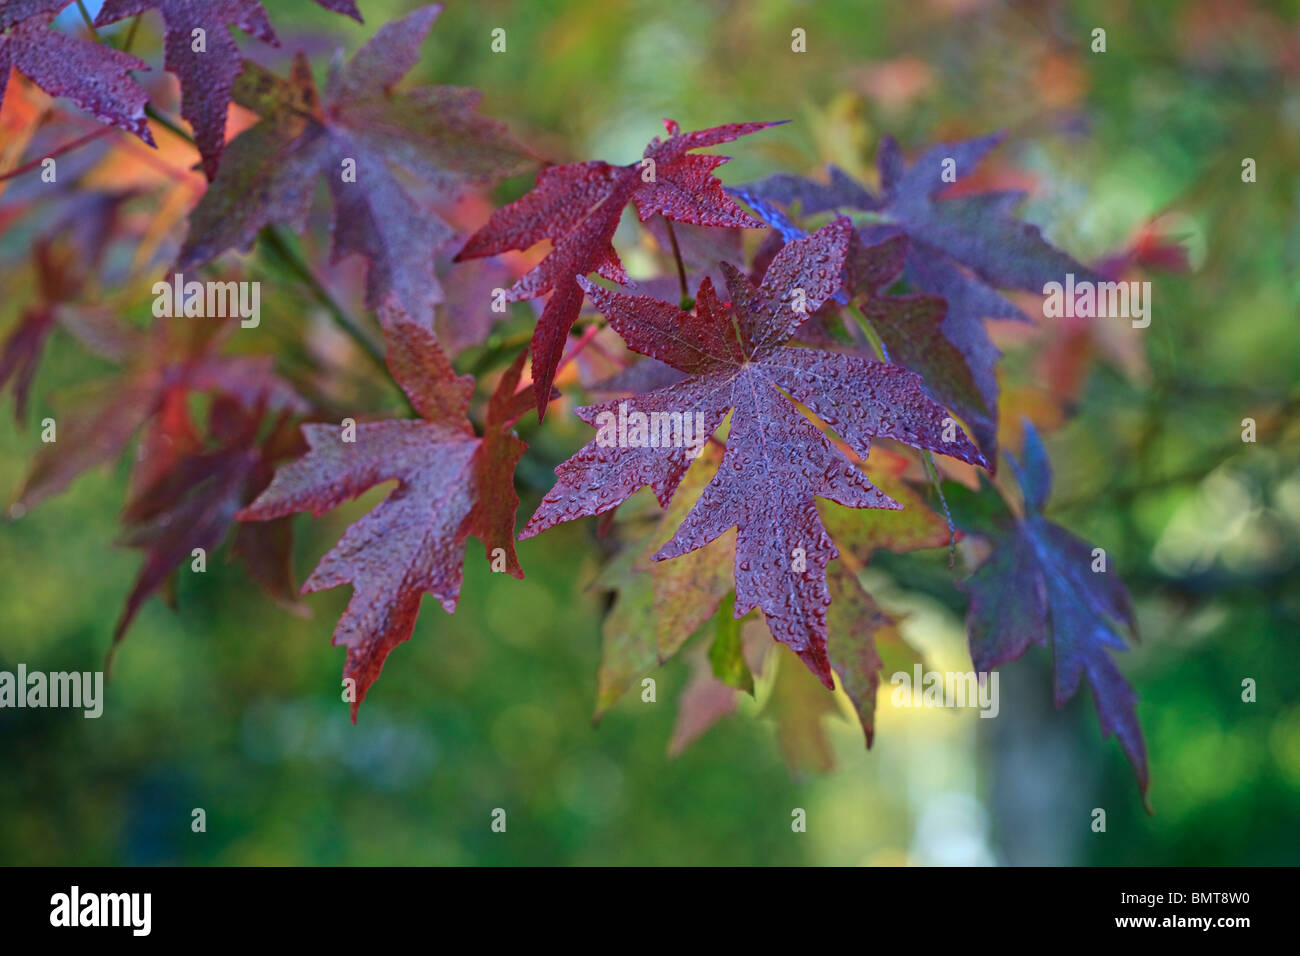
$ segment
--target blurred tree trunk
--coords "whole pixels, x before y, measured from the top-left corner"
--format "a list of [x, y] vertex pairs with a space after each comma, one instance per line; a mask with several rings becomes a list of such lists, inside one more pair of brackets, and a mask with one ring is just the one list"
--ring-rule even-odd
[[1080, 864], [1085, 858], [1084, 841], [1093, 836], [1088, 795], [1095, 791], [1097, 772], [1083, 749], [1077, 699], [1059, 712], [1053, 705], [1050, 655], [1033, 653], [1000, 669], [1000, 712], [995, 719], [979, 721], [986, 726], [981, 733], [986, 767], [992, 768], [989, 801], [995, 847], [1000, 864], [1022, 866]]

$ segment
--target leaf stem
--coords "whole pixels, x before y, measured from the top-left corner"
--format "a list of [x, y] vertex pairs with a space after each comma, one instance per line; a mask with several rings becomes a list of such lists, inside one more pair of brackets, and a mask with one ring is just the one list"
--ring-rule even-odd
[[142, 12], [136, 14], [132, 20], [122, 46], [122, 52], [129, 53], [132, 48], [137, 31], [143, 15]]
[[262, 232], [262, 239], [276, 256], [303, 282], [341, 328], [361, 347], [377, 366], [387, 371], [382, 349], [377, 346], [356, 320], [349, 315], [320, 281], [296, 249], [290, 245], [278, 227], [268, 226]]
[[476, 377], [493, 367], [505, 355], [514, 354], [522, 347], [528, 345], [532, 338], [532, 330], [528, 330], [494, 340], [491, 336], [483, 351], [466, 371]]
[[98, 34], [93, 21], [83, 1], [84, 0], [76, 0], [76, 5], [87, 27], [90, 31], [92, 35], [98, 38]]
[[383, 350], [333, 296], [315, 274], [305, 260], [286, 238], [282, 230], [275, 226], [267, 226], [260, 234], [264, 246], [306, 286], [339, 327], [355, 341], [363, 351], [394, 385], [412, 414], [416, 413], [409, 398], [392, 377], [384, 356]]
[[690, 295], [685, 269], [679, 246], [672, 223], [667, 217], [663, 217], [676, 266], [681, 296], [681, 308], [688, 309], [694, 305]]
[[927, 475], [937, 493], [947, 524], [949, 532], [948, 563], [949, 570], [953, 569], [955, 561], [955, 528], [942, 487], [936, 466], [930, 451], [924, 449], [922, 456]]
[[158, 111], [150, 104], [146, 104], [145, 110], [146, 116], [153, 120], [176, 136], [192, 144], [195, 142], [192, 136], [188, 133], [175, 122]]
[[878, 359], [882, 361], [887, 361], [883, 342], [869, 320], [855, 303], [851, 301], [846, 308], [862, 330]]
[[[477, 376], [499, 364], [506, 357], [512, 358], [520, 349], [531, 342], [534, 334], [532, 328], [501, 337], [492, 334], [482, 346], [483, 350], [465, 370], [469, 374]], [[598, 316], [587, 316], [574, 323], [574, 329], [583, 328], [593, 325], [603, 328], [604, 320]]]
[[576, 358], [581, 351], [589, 344], [602, 327], [598, 324], [593, 323], [583, 333], [579, 340], [562, 358], [556, 367], [556, 375]]
[[875, 225], [891, 224], [897, 221], [886, 215], [878, 212], [868, 211], [854, 212], [850, 217], [854, 226]]

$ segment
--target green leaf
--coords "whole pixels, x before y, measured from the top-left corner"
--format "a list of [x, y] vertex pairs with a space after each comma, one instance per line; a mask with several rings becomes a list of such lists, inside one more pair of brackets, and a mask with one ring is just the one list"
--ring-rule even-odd
[[742, 654], [741, 622], [733, 617], [735, 598], [734, 592], [722, 601], [715, 616], [716, 630], [708, 655], [714, 676], [726, 685], [753, 695], [755, 683]]

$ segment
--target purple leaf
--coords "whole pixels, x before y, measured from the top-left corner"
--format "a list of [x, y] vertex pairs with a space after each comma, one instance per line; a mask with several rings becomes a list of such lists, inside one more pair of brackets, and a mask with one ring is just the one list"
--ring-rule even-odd
[[155, 145], [145, 114], [148, 95], [129, 76], [130, 71], [146, 71], [150, 68], [139, 59], [102, 44], [75, 38], [50, 28], [51, 19], [67, 4], [67, 0], [20, 0], [4, 4], [0, 11], [0, 30], [12, 27], [9, 33], [0, 36], [0, 104], [4, 99], [10, 68], [15, 68], [51, 95], [67, 97], [100, 120], [132, 133], [150, 145]]
[[[1037, 291], [1071, 271], [1081, 278], [1093, 275], [1090, 270], [1045, 241], [1038, 228], [1013, 218], [1012, 211], [1023, 195], [1000, 191], [941, 199], [940, 194], [952, 185], [941, 178], [946, 160], [952, 159], [958, 180], [970, 174], [1003, 137], [999, 134], [930, 147], [908, 167], [896, 142], [887, 136], [882, 142], [878, 159], [883, 195], [875, 197], [841, 171], [833, 168], [828, 186], [782, 174], [734, 189], [771, 224], [785, 233], [781, 223], [762, 202], [799, 203], [804, 212], [859, 210], [874, 214], [875, 222], [862, 226], [861, 239], [869, 247], [903, 234], [910, 242], [903, 273], [914, 290], [940, 296], [947, 304], [946, 313], [919, 330], [935, 347], [943, 339], [949, 347], [910, 348], [911, 357], [897, 360], [922, 375], [933, 394], [967, 422], [990, 461], [996, 458], [997, 390], [995, 367], [998, 354], [982, 325], [985, 318], [1024, 319], [1021, 311], [994, 290], [1000, 287]], [[893, 335], [892, 355], [912, 333]], [[885, 283], [863, 284], [869, 293]], [[888, 345], [891, 336], [878, 329]]]
[[[951, 443], [943, 441], [944, 410], [925, 395], [917, 376], [901, 368], [846, 355], [786, 346], [789, 337], [839, 286], [851, 235], [850, 224], [841, 218], [807, 238], [787, 244], [773, 260], [760, 287], [724, 263], [731, 303], [722, 303], [705, 279], [691, 314], [654, 298], [611, 292], [581, 278], [581, 287], [631, 348], [687, 374], [680, 382], [631, 398], [578, 409], [578, 415], [601, 430], [595, 439], [556, 469], [558, 480], [520, 535], [528, 538], [561, 522], [609, 511], [647, 484], [666, 507], [694, 456], [690, 447], [609, 440], [614, 416], [656, 413], [701, 422], [699, 442], [732, 413], [723, 465], [655, 560], [670, 559], [698, 549], [736, 526], [736, 618], [761, 606], [773, 637], [792, 648], [827, 687], [834, 686], [826, 648], [827, 563], [839, 554], [817, 515], [815, 497], [857, 508], [901, 508], [874, 486], [789, 399], [809, 407], [865, 460], [872, 437], [885, 436], [982, 465], [984, 459], [963, 434]], [[803, 290], [804, 311], [799, 311], [794, 290]]]
[[190, 233], [179, 256], [178, 269], [195, 267], [231, 248], [248, 249], [264, 226], [281, 222], [300, 230], [306, 222], [318, 175], [326, 176], [334, 203], [332, 260], [356, 253], [367, 259], [366, 305], [377, 309], [391, 292], [417, 324], [432, 330], [435, 304], [444, 297], [434, 273], [435, 253], [454, 234], [448, 225], [412, 198], [397, 176], [404, 169], [427, 184], [435, 198], [453, 200], [471, 186], [484, 185], [522, 170], [531, 162], [524, 151], [510, 139], [502, 125], [476, 114], [477, 93], [453, 87], [421, 88], [405, 92], [391, 89], [418, 60], [419, 49], [440, 8], [432, 5], [385, 25], [350, 61], [332, 71], [322, 100], [305, 59], [298, 57], [287, 80], [249, 62], [233, 88], [234, 101], [258, 113], [263, 119], [231, 142], [216, 177], [191, 216]]
[[991, 527], [969, 528], [991, 537], [993, 551], [964, 584], [971, 597], [967, 621], [973, 665], [982, 672], [1019, 657], [1032, 644], [1052, 647], [1054, 666], [1054, 698], [1058, 708], [1074, 695], [1085, 678], [1091, 689], [1104, 735], [1115, 734], [1129, 759], [1143, 795], [1150, 784], [1145, 747], [1135, 708], [1136, 696], [1111, 659], [1109, 650], [1123, 650], [1127, 645], [1117, 629], [1121, 624], [1136, 634], [1136, 625], [1127, 591], [1110, 566], [1095, 571], [1094, 548], [1048, 520], [1040, 512], [1050, 493], [1051, 475], [1044, 449], [1031, 423], [1025, 421], [1026, 449], [1023, 462], [1013, 464], [1026, 502], [1026, 516], [1018, 521], [1000, 521]]

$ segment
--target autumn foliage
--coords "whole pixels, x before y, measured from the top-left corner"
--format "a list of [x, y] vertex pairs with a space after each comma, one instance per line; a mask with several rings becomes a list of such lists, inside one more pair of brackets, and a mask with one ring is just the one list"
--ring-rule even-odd
[[[19, 517], [95, 466], [133, 455], [123, 541], [143, 556], [111, 643], [116, 646], [149, 596], [168, 596], [196, 550], [229, 549], [268, 596], [302, 613], [291, 562], [294, 513], [322, 515], [380, 485], [391, 489], [322, 556], [300, 590], [353, 589], [332, 641], [345, 649], [354, 718], [394, 648], [411, 637], [425, 594], [454, 614], [467, 555], [508, 576], [524, 576], [514, 543], [586, 517], [610, 558], [596, 585], [614, 593], [598, 680], [597, 714], [702, 631], [674, 748], [688, 744], [787, 647], [816, 680], [792, 690], [788, 669], [773, 706], [800, 721], [829, 708], [837, 686], [852, 700], [870, 746], [882, 648], [899, 654], [897, 626], [862, 587], [860, 573], [876, 551], [963, 547], [972, 560], [967, 625], [975, 670], [995, 669], [1040, 644], [1052, 650], [1058, 706], [1088, 684], [1104, 732], [1118, 736], [1144, 793], [1149, 779], [1134, 695], [1111, 657], [1137, 635], [1128, 596], [1115, 568], [1095, 569], [1094, 548], [1045, 516], [1053, 479], [1041, 437], [1004, 399], [988, 319], [1028, 323], [1023, 296], [1066, 274], [1096, 275], [1015, 215], [1021, 192], [980, 189], [970, 178], [1000, 142], [999, 135], [929, 146], [910, 157], [890, 138], [879, 149], [877, 182], [863, 183], [832, 167], [826, 180], [783, 174], [727, 188], [716, 174], [727, 158], [701, 149], [761, 141], [776, 122], [734, 122], [685, 133], [670, 119], [637, 161], [549, 163], [480, 111], [475, 90], [407, 82], [440, 9], [433, 5], [381, 26], [352, 58], [333, 61], [321, 85], [301, 52], [283, 76], [242, 58], [229, 29], [278, 46], [272, 19], [257, 0], [107, 0], [94, 27], [160, 14], [165, 68], [179, 83], [179, 121], [166, 120], [138, 79], [146, 64], [91, 31], [55, 28], [67, 0], [0, 3], [0, 90], [7, 118], [43, 95], [66, 98], [124, 142], [165, 145], [159, 216], [180, 247], [173, 263], [152, 263], [142, 287], [179, 272], [255, 281], [265, 260], [312, 291], [351, 337], [380, 359], [372, 377], [401, 389], [409, 414], [382, 405], [341, 409], [262, 337], [251, 351], [237, 321], [179, 316], [133, 320], [141, 288], [103, 291], [96, 278], [106, 248], [122, 233], [121, 194], [90, 190], [32, 249], [40, 287], [0, 349], [0, 385], [10, 385], [21, 424], [44, 344], [60, 328], [121, 369], [60, 415], [57, 441], [41, 446], [10, 513]], [[517, 465], [531, 452], [519, 429], [573, 414], [595, 431], [540, 496], [525, 487], [528, 516], [520, 527]], [[608, 421], [670, 421], [702, 421], [697, 444], [607, 438]], [[364, 262], [363, 319], [349, 314], [318, 278], [321, 267]], [[632, 279], [618, 248], [633, 233], [657, 252], [660, 275]], [[530, 340], [504, 345], [491, 329], [509, 301], [534, 316]], [[300, 243], [328, 207], [327, 262], [311, 264]], [[536, 182], [493, 211], [486, 191], [528, 173]], [[352, 0], [316, 0], [360, 22]], [[633, 496], [648, 486], [659, 508], [648, 516]]]

